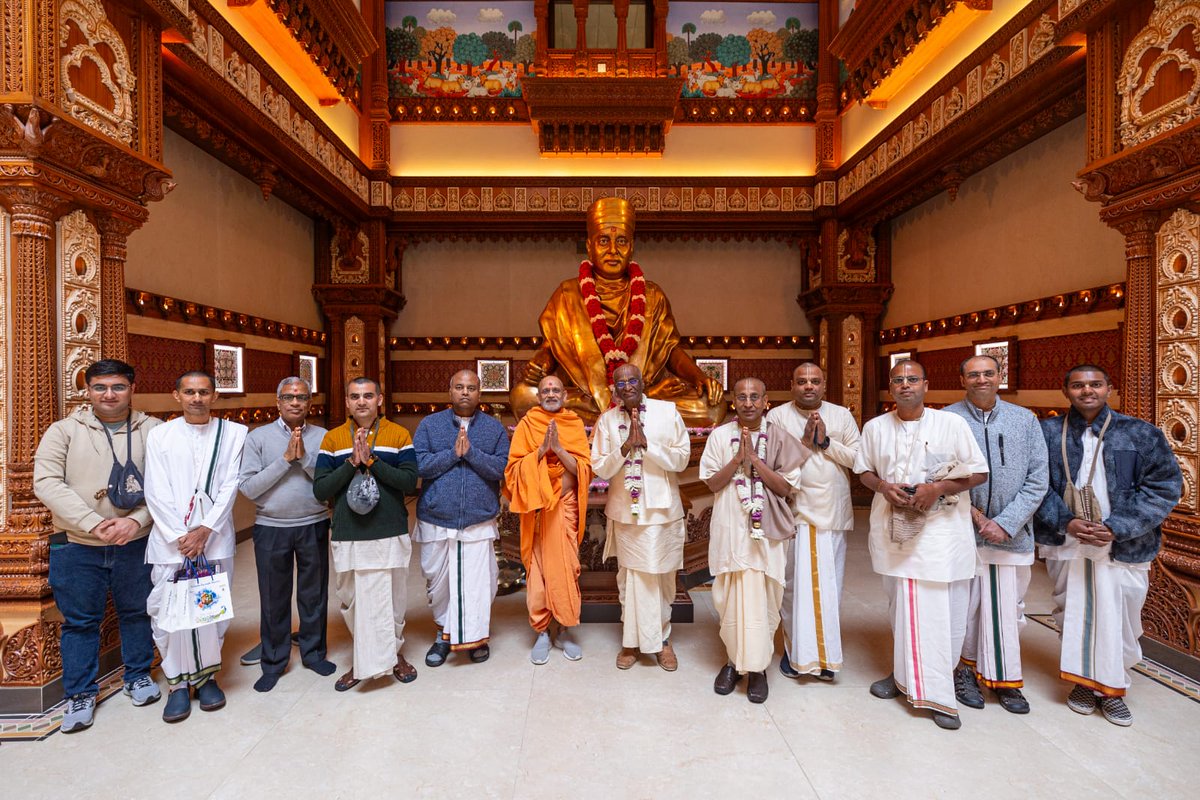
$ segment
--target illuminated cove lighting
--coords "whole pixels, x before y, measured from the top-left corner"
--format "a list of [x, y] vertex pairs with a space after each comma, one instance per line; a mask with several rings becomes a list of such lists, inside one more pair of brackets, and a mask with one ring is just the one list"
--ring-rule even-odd
[[870, 107], [879, 109], [886, 108], [888, 101], [897, 96], [903, 88], [949, 46], [953, 44], [956, 38], [969, 26], [990, 9], [972, 9], [964, 2], [959, 2], [906, 54], [900, 62], [867, 96], [863, 102]]
[[307, 89], [313, 93], [321, 106], [332, 106], [342, 101], [342, 97], [332, 82], [317, 65], [307, 51], [294, 37], [265, 0], [229, 0], [228, 6], [242, 15], [253, 28], [273, 48], [280, 58], [299, 78]]

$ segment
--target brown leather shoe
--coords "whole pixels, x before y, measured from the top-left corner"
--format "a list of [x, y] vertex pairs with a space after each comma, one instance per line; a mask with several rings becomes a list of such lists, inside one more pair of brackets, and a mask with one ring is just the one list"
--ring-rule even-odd
[[768, 684], [765, 672], [749, 672], [749, 678], [747, 695], [750, 702], [758, 704], [763, 703], [768, 699]]
[[741, 676], [732, 665], [726, 664], [719, 672], [714, 682], [714, 691], [720, 695], [728, 695], [733, 691], [737, 683], [741, 680]]
[[622, 647], [616, 658], [616, 665], [618, 669], [627, 670], [631, 668], [637, 661], [638, 651], [633, 648]]
[[353, 677], [353, 669], [350, 669], [342, 676], [337, 680], [334, 687], [337, 692], [345, 692], [359, 684], [361, 681]]
[[656, 656], [658, 665], [664, 670], [670, 672], [676, 671], [678, 667], [678, 659], [669, 642], [663, 642], [663, 648]]
[[398, 661], [392, 672], [395, 678], [402, 683], [409, 683], [417, 679], [417, 670], [411, 665], [410, 665], [402, 655], [397, 654]]

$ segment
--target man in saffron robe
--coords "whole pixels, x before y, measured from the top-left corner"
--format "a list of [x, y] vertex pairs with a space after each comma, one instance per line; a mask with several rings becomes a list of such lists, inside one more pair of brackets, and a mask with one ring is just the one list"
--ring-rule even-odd
[[[787, 499], [801, 484], [801, 468], [809, 453], [795, 438], [763, 417], [768, 396], [762, 380], [747, 377], [735, 385], [735, 408], [738, 418], [711, 431], [699, 465], [699, 476], [715, 494], [710, 525], [709, 568], [714, 576], [712, 598], [720, 619], [720, 634], [729, 658], [714, 680], [714, 692], [729, 695], [744, 674], [749, 674], [747, 696], [751, 703], [763, 703], [769, 696], [765, 671], [773, 655], [775, 631], [780, 622], [780, 609], [784, 591], [788, 542], [796, 533]], [[773, 503], [780, 513], [771, 513], [766, 504]]]
[[568, 630], [579, 624], [581, 607], [578, 549], [584, 535], [588, 488], [591, 480], [590, 452], [584, 424], [577, 414], [564, 408], [565, 392], [562, 380], [550, 375], [542, 379], [538, 387], [539, 406], [529, 410], [515, 429], [505, 472], [505, 493], [510, 499], [510, 508], [521, 516], [521, 557], [527, 573], [527, 601], [530, 623], [538, 635], [530, 655], [533, 664], [546, 664], [551, 648], [551, 622], [559, 623], [553, 642], [562, 648], [568, 660], [580, 660], [583, 652]]
[[579, 277], [564, 280], [551, 296], [539, 320], [544, 342], [528, 364], [523, 378], [510, 392], [514, 411], [518, 418], [538, 402], [534, 389], [545, 375], [559, 374], [565, 385], [565, 406], [592, 424], [609, 405], [612, 397], [612, 370], [622, 363], [632, 363], [642, 372], [647, 397], [674, 402], [688, 426], [708, 427], [721, 422], [726, 411], [721, 383], [704, 374], [683, 348], [669, 303], [661, 288], [644, 278], [640, 267], [633, 261], [634, 213], [632, 206], [622, 198], [606, 197], [598, 200], [588, 209], [588, 260], [581, 263]]

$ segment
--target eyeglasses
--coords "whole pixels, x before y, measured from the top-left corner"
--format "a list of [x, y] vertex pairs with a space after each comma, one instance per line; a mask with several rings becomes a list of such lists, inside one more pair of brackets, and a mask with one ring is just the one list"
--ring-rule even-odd
[[119, 394], [129, 390], [130, 386], [126, 384], [113, 384], [109, 385], [101, 384], [94, 384], [88, 387], [90, 391], [99, 395], [103, 395], [109, 393]]
[[992, 378], [996, 377], [997, 373], [995, 370], [986, 370], [984, 371], [974, 371], [966, 373], [966, 377], [969, 379], [977, 379], [981, 377]]
[[311, 399], [311, 395], [307, 394], [282, 394], [277, 397], [280, 401], [285, 403], [292, 402], [306, 402]]
[[890, 384], [897, 386], [902, 385], [906, 383], [910, 385], [916, 385], [926, 379], [921, 376], [915, 375], [908, 375], [904, 376], [895, 376], [890, 379]]
[[616, 381], [614, 385], [616, 389], [621, 390], [628, 388], [635, 388], [640, 385], [641, 381], [638, 379], [628, 379], [630, 380]]

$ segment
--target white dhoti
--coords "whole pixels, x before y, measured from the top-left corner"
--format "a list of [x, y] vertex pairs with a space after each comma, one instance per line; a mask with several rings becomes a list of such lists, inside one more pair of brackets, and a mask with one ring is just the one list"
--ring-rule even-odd
[[[161, 667], [170, 687], [182, 684], [200, 687], [221, 669], [221, 652], [229, 621], [218, 622], [192, 630], [169, 632], [162, 630], [157, 623], [157, 616], [163, 607], [168, 589], [173, 585], [171, 580], [182, 564], [152, 564], [151, 578], [153, 586], [147, 600], [147, 612], [150, 617], [154, 642], [162, 658]], [[212, 560], [208, 562], [227, 574], [232, 585], [233, 558]]]
[[660, 653], [671, 634], [671, 607], [676, 591], [676, 573], [682, 566], [684, 541], [686, 537], [686, 524], [683, 518], [668, 523], [640, 525], [609, 520], [603, 558], [616, 557], [618, 562], [617, 585], [623, 624], [622, 647], [637, 649], [644, 654]]
[[1024, 686], [1019, 636], [1026, 623], [1024, 612], [1024, 597], [1031, 579], [1031, 568], [1025, 565], [982, 563], [976, 577], [969, 582], [969, 593], [962, 660], [973, 668], [980, 683], [991, 689], [1018, 688]]
[[1098, 694], [1106, 696], [1123, 696], [1132, 682], [1131, 668], [1143, 658], [1139, 641], [1142, 632], [1141, 613], [1149, 586], [1149, 564], [1127, 564], [1111, 561], [1106, 554], [1097, 559], [1081, 557], [1062, 560], [1046, 558], [1047, 570], [1054, 584], [1055, 619], [1061, 632], [1060, 675], [1062, 679], [1091, 689]]
[[[421, 538], [420, 566], [427, 582], [427, 593], [441, 641], [449, 643], [453, 651], [474, 649], [488, 643], [492, 605], [497, 592], [498, 568], [493, 546], [493, 535], [486, 538], [459, 537], [430, 540]], [[495, 521], [485, 523], [495, 532]]]
[[844, 531], [818, 530], [805, 523], [797, 523], [797, 535], [787, 545], [787, 581], [782, 600], [781, 616], [789, 660], [794, 669], [803, 674], [819, 674], [821, 670], [840, 671], [842, 664], [842, 652], [840, 632], [840, 597], [843, 584], [846, 549]]
[[353, 640], [353, 678], [363, 680], [389, 674], [398, 663], [398, 654], [403, 644], [403, 633], [407, 603], [407, 570], [411, 557], [411, 540], [405, 535], [376, 540], [358, 541], [335, 541], [331, 543], [335, 576], [335, 591], [341, 606], [342, 614]]
[[889, 598], [894, 644], [893, 672], [896, 683], [914, 707], [931, 709], [957, 716], [953, 676], [956, 657], [962, 646], [961, 634], [955, 635], [953, 620], [950, 583], [884, 576], [885, 589]]
[[759, 570], [747, 569], [742, 571], [719, 573], [713, 580], [712, 596], [715, 609], [718, 613], [720, 636], [726, 647], [728, 660], [739, 673], [766, 671], [773, 656], [775, 631], [780, 621], [779, 609], [782, 602], [783, 586]]

